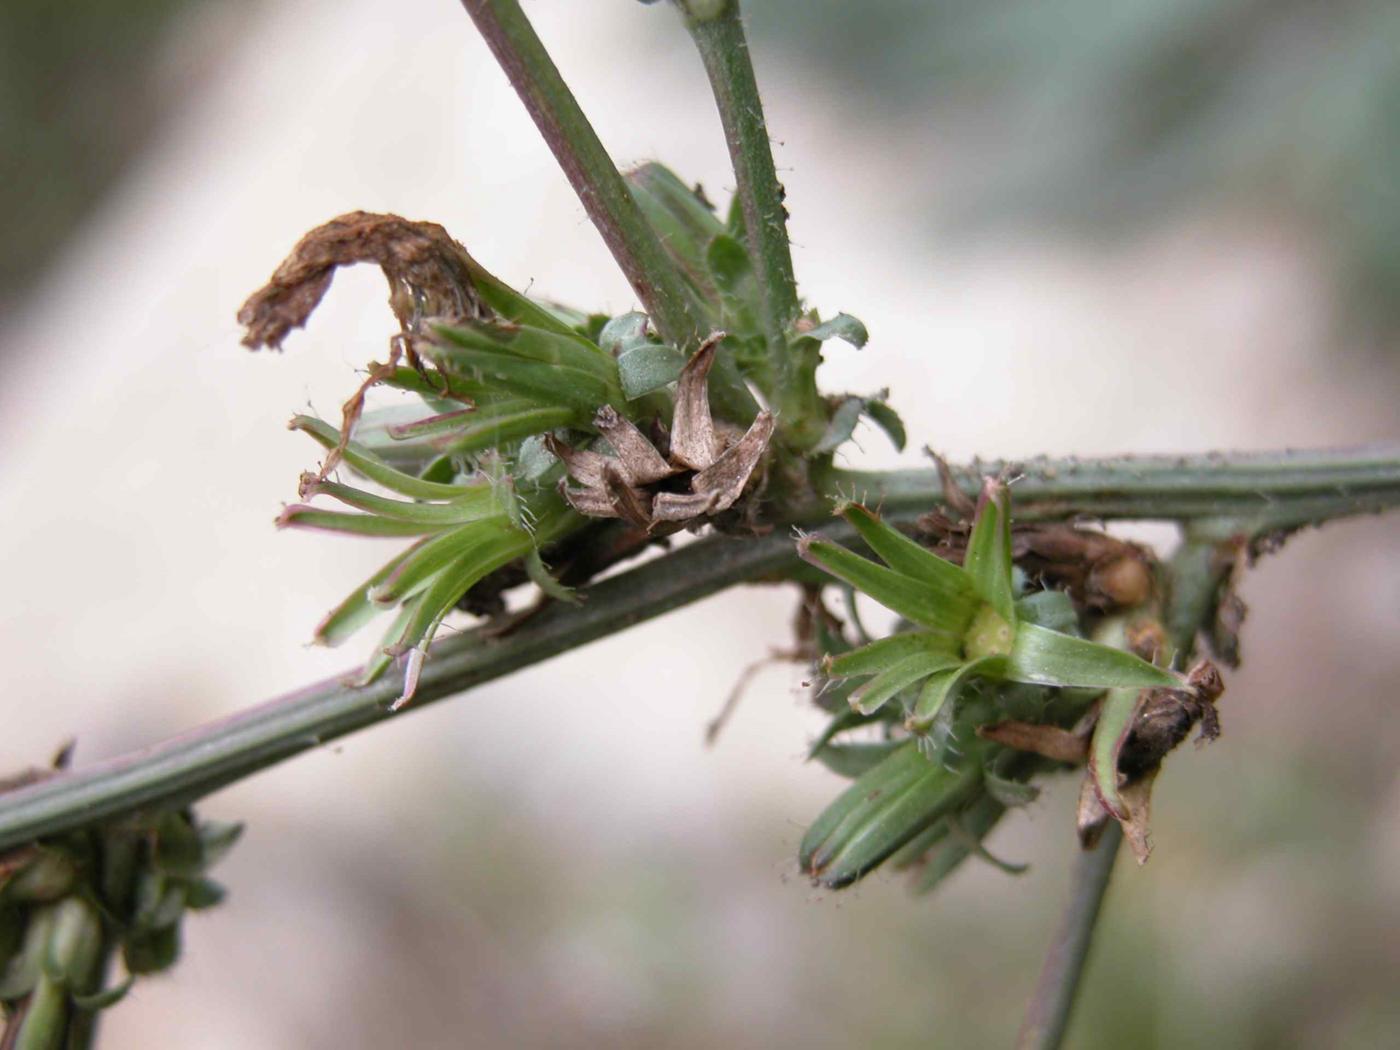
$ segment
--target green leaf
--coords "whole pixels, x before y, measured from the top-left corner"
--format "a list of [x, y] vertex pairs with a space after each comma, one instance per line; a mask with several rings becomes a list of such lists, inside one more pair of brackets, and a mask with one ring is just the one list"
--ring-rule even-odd
[[1112, 689], [1105, 695], [1091, 743], [1089, 768], [1100, 799], [1109, 813], [1119, 820], [1127, 820], [1129, 813], [1118, 786], [1118, 762], [1123, 747], [1132, 728], [1135, 715], [1138, 709], [1141, 693], [1139, 689]]
[[956, 645], [947, 636], [918, 631], [895, 634], [826, 660], [826, 673], [834, 677], [846, 677], [876, 674], [913, 655], [937, 652], [956, 658]]
[[543, 561], [538, 549], [532, 549], [525, 557], [525, 565], [528, 576], [545, 595], [553, 599], [576, 605], [582, 604], [582, 600], [575, 589], [565, 585], [553, 575]]
[[839, 313], [833, 317], [800, 334], [804, 337], [824, 341], [834, 337], [839, 339], [858, 349], [865, 347], [869, 337], [867, 329], [860, 320], [846, 313]]
[[977, 606], [975, 591], [967, 576], [959, 567], [935, 554], [887, 524], [865, 506], [849, 502], [838, 508], [838, 513], [854, 527], [875, 554], [894, 570], [923, 584], [939, 600], [953, 606], [966, 608], [968, 619], [974, 614]]
[[1014, 644], [1002, 675], [1008, 680], [1033, 684], [1064, 687], [1133, 688], [1161, 687], [1182, 688], [1182, 680], [1172, 672], [1152, 665], [1128, 652], [1052, 631], [1034, 624], [1024, 623], [1018, 627]]
[[1003, 777], [994, 772], [989, 765], [984, 770], [984, 787], [988, 794], [1004, 807], [1011, 808], [1027, 805], [1037, 800], [1041, 793], [1039, 788], [1028, 783]]
[[665, 387], [678, 379], [687, 361], [686, 356], [674, 347], [660, 344], [647, 344], [624, 352], [618, 359], [618, 370], [623, 393], [630, 401]]
[[865, 409], [866, 416], [887, 435], [896, 450], [903, 451], [907, 443], [906, 431], [902, 420], [895, 410], [883, 399], [867, 399]]
[[864, 399], [850, 395], [842, 401], [833, 412], [822, 436], [811, 450], [813, 454], [820, 454], [834, 451], [851, 437], [866, 407]]
[[1005, 622], [1014, 627], [1016, 622], [1011, 576], [1012, 570], [1009, 499], [1005, 485], [989, 479], [984, 486], [983, 497], [969, 541], [963, 568], [981, 596]]
[[469, 329], [444, 329], [438, 330], [444, 341], [423, 345], [424, 353], [442, 367], [480, 380], [497, 391], [530, 398], [545, 405], [567, 407], [589, 414], [604, 404], [624, 405], [625, 401], [616, 378], [616, 365], [609, 356], [606, 360], [608, 375], [599, 375], [600, 369], [578, 367], [569, 363], [531, 358], [511, 351], [527, 342], [506, 344]]
[[851, 694], [849, 701], [852, 707], [864, 714], [873, 713], [891, 698], [921, 679], [961, 664], [960, 657], [947, 652], [925, 652], [907, 656], [877, 675], [864, 685]]
[[[429, 482], [400, 471], [358, 443], [350, 441], [344, 450], [343, 459], [347, 465], [362, 476], [402, 495], [420, 499], [449, 499], [461, 494], [457, 485]], [[337, 447], [341, 435], [338, 429], [314, 417], [298, 415], [291, 422], [288, 428], [306, 433], [328, 450]]]
[[135, 982], [134, 975], [129, 975], [122, 981], [113, 987], [89, 994], [70, 991], [70, 995], [74, 1004], [78, 1009], [88, 1012], [98, 1012], [117, 1004], [125, 997]]
[[549, 310], [510, 287], [471, 259], [468, 267], [474, 286], [486, 305], [510, 322], [551, 331], [561, 335], [570, 336], [574, 334], [569, 325], [557, 317]]

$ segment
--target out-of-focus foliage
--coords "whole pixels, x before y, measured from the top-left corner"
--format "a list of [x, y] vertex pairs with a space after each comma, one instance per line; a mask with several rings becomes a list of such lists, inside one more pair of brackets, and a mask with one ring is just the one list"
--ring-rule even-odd
[[909, 178], [937, 188], [941, 219], [984, 223], [1034, 219], [1096, 231], [1133, 229], [1160, 219], [1165, 210], [1225, 198], [1284, 209], [1317, 233], [1335, 262], [1343, 305], [1384, 326], [1400, 322], [1400, 118], [1400, 7], [1391, 0], [1343, 0], [1322, 4], [1285, 0], [1130, 0], [1108, 5], [1082, 0], [1018, 0], [989, 4], [954, 0], [770, 0], [748, 6], [759, 46], [790, 48], [806, 68], [835, 79], [862, 104], [891, 108], [883, 117], [911, 139]]
[[148, 138], [169, 99], [162, 97], [152, 67], [172, 19], [203, 0], [76, 0], [62, 4], [41, 0], [7, 0], [0, 8], [0, 201], [0, 306], [34, 282], [59, 247]]

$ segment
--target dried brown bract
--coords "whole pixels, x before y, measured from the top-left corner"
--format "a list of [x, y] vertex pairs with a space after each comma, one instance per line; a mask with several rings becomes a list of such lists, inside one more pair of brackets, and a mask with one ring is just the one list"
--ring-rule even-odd
[[715, 423], [709, 408], [707, 378], [720, 337], [711, 336], [688, 362], [679, 378], [672, 430], [664, 454], [655, 443], [609, 405], [600, 409], [592, 423], [612, 449], [612, 455], [572, 448], [552, 437], [546, 439], [549, 449], [564, 462], [577, 487], [561, 484], [563, 496], [577, 511], [590, 517], [619, 518], [648, 531], [667, 525], [680, 528], [733, 507], [749, 484], [773, 434], [774, 420], [770, 412], [762, 410], [745, 433]]
[[249, 297], [239, 311], [238, 320], [246, 329], [242, 343], [250, 348], [279, 348], [291, 330], [305, 325], [327, 291], [337, 268], [367, 261], [379, 265], [390, 287], [389, 302], [401, 329], [390, 341], [390, 353], [386, 363], [370, 362], [366, 379], [344, 405], [341, 444], [329, 453], [317, 477], [323, 481], [339, 460], [363, 409], [366, 391], [392, 375], [403, 357], [421, 370], [409, 337], [418, 332], [424, 319], [433, 318], [449, 323], [491, 315], [472, 284], [470, 255], [440, 224], [408, 220], [396, 215], [356, 211], [342, 215], [307, 233], [275, 272], [267, 284]]

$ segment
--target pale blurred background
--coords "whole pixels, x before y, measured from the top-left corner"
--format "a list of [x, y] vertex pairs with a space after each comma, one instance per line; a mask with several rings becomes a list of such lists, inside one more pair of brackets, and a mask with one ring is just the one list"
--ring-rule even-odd
[[[0, 770], [41, 762], [70, 734], [87, 762], [148, 742], [341, 669], [363, 654], [305, 648], [318, 616], [384, 555], [375, 543], [274, 532], [272, 519], [317, 451], [283, 424], [308, 404], [330, 414], [392, 328], [381, 277], [366, 269], [339, 276], [323, 311], [279, 358], [243, 351], [233, 314], [306, 228], [353, 207], [439, 221], [506, 280], [581, 306], [620, 312], [636, 305], [512, 93], [453, 0], [297, 0], [249, 5], [217, 0], [54, 6], [26, 0], [2, 14], [5, 237], [0, 348], [0, 657], [9, 670]], [[791, 598], [775, 591], [733, 593], [273, 769], [205, 801], [204, 814], [250, 824], [220, 875], [233, 891], [226, 906], [188, 921], [185, 960], [108, 1015], [106, 1048], [1007, 1046], [1063, 898], [1072, 848], [1070, 783], [997, 831], [995, 850], [1034, 865], [1022, 879], [971, 866], [929, 900], [882, 876], [840, 895], [813, 893], [794, 873], [795, 843], [840, 781], [800, 759], [820, 720], [804, 708], [796, 667], [762, 673], [714, 751], [702, 731], [744, 664], [787, 642]], [[1400, 439], [1396, 339], [1400, 42], [1394, 5], [1200, 1], [1185, 5], [751, 2], [755, 51], [790, 207], [799, 279], [810, 303], [859, 314], [873, 333], [868, 350], [832, 352], [827, 384], [864, 393], [889, 384], [913, 437], [955, 457], [1311, 446]], [[1303, 535], [1247, 577], [1246, 668], [1230, 677], [1221, 742], [1171, 758], [1154, 807], [1157, 851], [1145, 870], [1120, 869], [1072, 1045], [1085, 1047], [1379, 1047], [1400, 1045], [1400, 790], [1393, 712], [1400, 671], [1400, 523], [1370, 518]], [[526, 8], [619, 162], [657, 158], [724, 198], [727, 160], [701, 71], [670, 11], [623, 1], [537, 0]], [[906, 464], [870, 433], [852, 464]]]

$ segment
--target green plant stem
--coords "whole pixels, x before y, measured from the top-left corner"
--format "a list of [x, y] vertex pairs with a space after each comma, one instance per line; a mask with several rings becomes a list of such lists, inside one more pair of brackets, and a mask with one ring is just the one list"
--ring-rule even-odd
[[1016, 1050], [1055, 1050], [1060, 1047], [1068, 1025], [1106, 891], [1123, 836], [1118, 824], [1112, 820], [1094, 849], [1081, 852], [1077, 858], [1071, 884], [1071, 897], [1053, 939], [1017, 1038]]
[[[1115, 518], [1203, 519], [1320, 524], [1328, 520], [1400, 504], [1400, 448], [1321, 453], [1041, 462], [1016, 488], [1015, 517], [1028, 520], [1072, 517], [1083, 513]], [[237, 779], [355, 730], [392, 717], [386, 709], [400, 690], [392, 679], [355, 689], [330, 679], [140, 751], [0, 795], [0, 849], [137, 808], [189, 802]], [[855, 540], [847, 525], [831, 518], [826, 498], [814, 498], [781, 521], [773, 533], [756, 539], [709, 537], [587, 588], [582, 606], [551, 604], [501, 639], [480, 630], [455, 636], [433, 646], [412, 711], [738, 584], [796, 572], [801, 565], [783, 525], [818, 525], [838, 543]], [[896, 524], [907, 524], [938, 502], [942, 488], [934, 472], [867, 473], [846, 471], [826, 475], [827, 491], [883, 499], [886, 517]], [[979, 468], [956, 471], [957, 482], [971, 495]]]
[[[1249, 540], [1269, 532], [1285, 531], [1344, 515], [1376, 512], [1400, 505], [1400, 446], [1391, 444], [1322, 451], [1134, 457], [980, 462], [952, 472], [961, 490], [975, 495], [982, 476], [1004, 473], [1015, 480], [1011, 489], [1016, 520], [1056, 519], [1080, 515], [1102, 519], [1173, 520], [1192, 523], [1193, 535], [1222, 540], [1239, 535]], [[942, 490], [937, 471], [860, 472], [831, 469], [813, 480], [823, 495], [861, 499], [894, 512], [928, 508]]]
[[[787, 342], [788, 332], [800, 312], [787, 229], [783, 187], [778, 179], [763, 110], [737, 0], [727, 0], [714, 12], [697, 13], [698, 5], [678, 0], [706, 71], [719, 112], [736, 181], [736, 192], [743, 211], [746, 235], [757, 270], [770, 367], [784, 416], [807, 409], [802, 394], [815, 395], [814, 376], [801, 375]], [[795, 390], [794, 386], [811, 386], [811, 391]]]
[[464, 7], [523, 102], [591, 219], [663, 338], [678, 346], [694, 346], [702, 336], [684, 281], [627, 188], [619, 172], [516, 0], [461, 0]]

